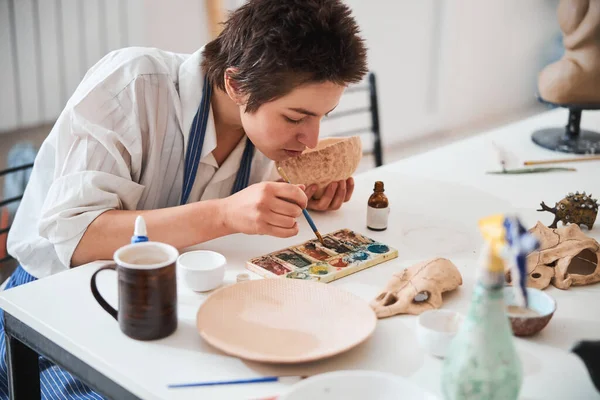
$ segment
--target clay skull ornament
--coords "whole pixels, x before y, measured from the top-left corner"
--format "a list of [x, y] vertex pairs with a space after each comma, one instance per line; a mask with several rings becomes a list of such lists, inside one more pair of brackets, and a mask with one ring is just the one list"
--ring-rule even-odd
[[[600, 282], [600, 245], [596, 240], [585, 235], [578, 225], [572, 224], [559, 228], [549, 228], [539, 222], [529, 231], [537, 237], [541, 247], [527, 256], [527, 286], [543, 290], [551, 284], [560, 289], [567, 289], [571, 286], [587, 285]], [[510, 271], [506, 270], [505, 275], [507, 283], [511, 283]]]
[[453, 290], [462, 284], [462, 277], [456, 266], [450, 260], [443, 258], [434, 258], [416, 264], [394, 274], [382, 292], [370, 303], [379, 319], [399, 314], [410, 314], [417, 315], [427, 310], [440, 308], [442, 304], [442, 293]]

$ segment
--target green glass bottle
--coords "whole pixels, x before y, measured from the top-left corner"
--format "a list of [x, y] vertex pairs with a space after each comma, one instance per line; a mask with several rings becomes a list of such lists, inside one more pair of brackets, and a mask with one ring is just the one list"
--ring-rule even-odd
[[501, 216], [494, 216], [482, 220], [480, 226], [487, 241], [484, 248], [480, 273], [473, 294], [469, 310], [464, 322], [450, 346], [442, 368], [442, 392], [445, 400], [472, 400], [476, 399], [487, 400], [508, 400], [517, 399], [522, 385], [522, 366], [516, 350], [510, 323], [505, 311], [504, 294], [504, 261], [500, 255], [505, 244]]

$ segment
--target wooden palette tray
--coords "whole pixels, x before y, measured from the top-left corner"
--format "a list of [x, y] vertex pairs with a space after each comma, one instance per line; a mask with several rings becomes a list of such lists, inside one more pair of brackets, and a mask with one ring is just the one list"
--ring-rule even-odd
[[399, 252], [394, 248], [348, 229], [341, 229], [323, 236], [325, 247], [316, 238], [302, 244], [273, 252], [247, 261], [246, 268], [266, 278], [281, 277], [296, 279], [313, 280], [327, 283], [397, 257]]

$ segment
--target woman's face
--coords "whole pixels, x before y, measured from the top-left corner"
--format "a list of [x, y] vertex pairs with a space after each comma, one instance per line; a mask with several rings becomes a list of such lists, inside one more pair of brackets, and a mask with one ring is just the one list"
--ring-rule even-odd
[[259, 151], [274, 161], [280, 161], [300, 155], [307, 148], [315, 148], [318, 141], [321, 120], [337, 106], [345, 87], [331, 82], [305, 84], [298, 87], [286, 95], [275, 100], [262, 105], [253, 113], [244, 113], [244, 106], [240, 107], [241, 119], [244, 130]]

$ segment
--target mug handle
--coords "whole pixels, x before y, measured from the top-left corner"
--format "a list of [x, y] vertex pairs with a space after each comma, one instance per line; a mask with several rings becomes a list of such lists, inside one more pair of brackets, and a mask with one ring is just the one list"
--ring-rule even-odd
[[108, 304], [104, 298], [100, 294], [97, 288], [96, 281], [96, 275], [103, 270], [111, 269], [116, 271], [116, 264], [106, 266], [102, 267], [95, 272], [92, 276], [90, 285], [93, 296], [103, 309], [107, 312], [114, 318], [118, 321], [118, 311]]

